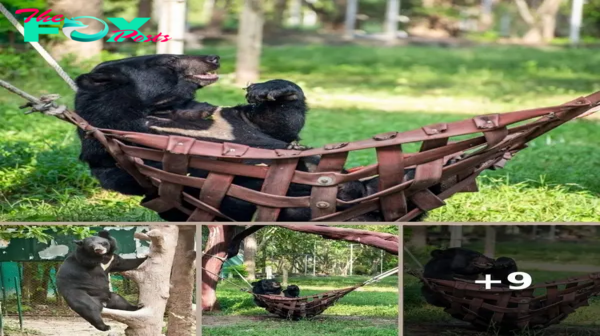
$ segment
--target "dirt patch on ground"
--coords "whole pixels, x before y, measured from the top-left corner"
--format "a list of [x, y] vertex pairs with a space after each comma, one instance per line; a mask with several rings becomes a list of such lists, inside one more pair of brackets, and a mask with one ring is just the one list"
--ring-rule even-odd
[[[86, 321], [80, 318], [36, 317], [26, 316], [23, 323], [25, 331], [27, 331], [21, 335], [59, 336], [71, 335], [84, 336], [125, 336], [124, 332], [126, 325], [106, 319], [105, 323], [112, 327], [109, 332], [103, 332], [96, 329]], [[7, 325], [14, 330], [18, 330], [19, 325], [18, 318], [10, 317], [6, 319]], [[9, 330], [7, 336], [12, 336]], [[17, 332], [12, 335], [19, 335]]]
[[[409, 323], [404, 326], [404, 336], [430, 336], [434, 335], [441, 336], [485, 336], [496, 335], [498, 334], [484, 332], [477, 330], [466, 324], [415, 324]], [[594, 336], [599, 334], [599, 327], [593, 327], [561, 326], [554, 326], [543, 330], [537, 331], [530, 331], [519, 334], [514, 334], [514, 336], [526, 335], [529, 336]]]
[[[258, 322], [262, 321], [267, 322], [287, 322], [287, 320], [274, 316], [267, 315], [265, 316], [233, 316], [211, 315], [202, 315], [202, 326], [226, 326], [249, 322]], [[320, 315], [312, 319], [312, 321], [319, 322], [331, 321], [332, 322], [335, 320], [339, 321], [348, 320], [364, 320], [375, 325], [388, 325], [391, 323], [397, 324], [397, 319], [387, 319], [367, 317], [355, 316], [322, 315], [321, 315]]]

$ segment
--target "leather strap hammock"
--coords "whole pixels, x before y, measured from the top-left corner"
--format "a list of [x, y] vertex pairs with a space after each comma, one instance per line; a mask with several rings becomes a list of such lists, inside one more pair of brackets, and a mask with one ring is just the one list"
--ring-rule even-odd
[[[377, 282], [398, 272], [400, 267], [396, 267], [354, 286], [342, 289], [325, 292], [317, 294], [293, 298], [288, 298], [276, 295], [265, 295], [252, 293], [252, 290], [242, 289], [246, 292], [251, 294], [267, 306], [264, 308], [271, 313], [283, 318], [295, 320], [314, 317], [322, 313], [328, 308], [332, 306], [340, 299], [351, 292], [361, 287]], [[241, 274], [236, 269], [236, 272], [241, 279], [247, 282]], [[229, 282], [229, 280], [218, 275], [219, 278]], [[211, 271], [204, 270], [213, 274]]]
[[[216, 220], [235, 221], [218, 209], [226, 195], [257, 205], [255, 220], [261, 222], [275, 222], [282, 208], [311, 208], [311, 221], [342, 222], [373, 211], [380, 211], [385, 221], [410, 221], [423, 213], [445, 205], [444, 200], [459, 192], [477, 192], [476, 178], [483, 171], [490, 168], [500, 168], [519, 151], [527, 147], [528, 142], [573, 119], [591, 114], [600, 101], [600, 91], [557, 106], [525, 110], [500, 114], [486, 114], [455, 122], [429, 125], [410, 131], [379, 134], [364, 140], [326, 145], [320, 148], [304, 150], [271, 150], [250, 147], [242, 144], [209, 142], [187, 137], [150, 134], [95, 128], [72, 111], [52, 104], [56, 116], [75, 125], [100, 142], [117, 162], [118, 166], [134, 177], [148, 194], [157, 196], [141, 205], [160, 213], [175, 208], [188, 215], [188, 221], [206, 222]], [[336, 198], [338, 187], [343, 183], [371, 178], [379, 176], [379, 191], [368, 196], [348, 201]], [[350, 152], [369, 148], [376, 152], [377, 163], [346, 173], [341, 173]], [[265, 180], [260, 192], [232, 183], [236, 175]], [[317, 155], [322, 158], [314, 172], [295, 170], [300, 158]], [[291, 183], [311, 187], [311, 195], [295, 197], [286, 196]], [[402, 146], [409, 143], [422, 143], [418, 153], [404, 153]], [[192, 168], [208, 171], [208, 177], [202, 178], [187, 175]], [[270, 165], [252, 165], [242, 162], [249, 159], [267, 160]], [[184, 192], [184, 186], [200, 190], [197, 195]], [[147, 165], [150, 161], [162, 163], [162, 170]], [[35, 99], [34, 108], [41, 102]], [[462, 140], [450, 141], [458, 136]]]
[[507, 332], [527, 329], [532, 330], [545, 328], [553, 324], [558, 324], [579, 307], [588, 306], [589, 297], [600, 294], [600, 273], [593, 273], [586, 275], [537, 284], [522, 290], [512, 290], [508, 288], [494, 287], [487, 289], [482, 285], [463, 281], [453, 281], [425, 278], [420, 273], [414, 272], [408, 273], [420, 279], [424, 285], [448, 301], [448, 307], [444, 310], [453, 317], [470, 323], [476, 327], [483, 329], [494, 328]]

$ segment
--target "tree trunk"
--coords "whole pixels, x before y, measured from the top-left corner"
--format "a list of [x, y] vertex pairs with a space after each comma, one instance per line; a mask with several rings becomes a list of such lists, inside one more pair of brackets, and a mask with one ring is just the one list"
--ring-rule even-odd
[[256, 234], [252, 234], [244, 239], [244, 265], [248, 273], [247, 280], [256, 280], [256, 263], [255, 261], [257, 250]]
[[345, 30], [344, 37], [351, 40], [354, 36], [354, 32], [356, 24], [356, 19], [358, 11], [358, 0], [348, 0], [346, 7], [345, 26]]
[[259, 80], [259, 73], [260, 59], [262, 44], [263, 16], [263, 10], [261, 0], [244, 0], [244, 6], [240, 16], [240, 21], [237, 45], [236, 78], [236, 85], [245, 85]]
[[214, 0], [215, 4], [211, 14], [210, 19], [205, 34], [212, 37], [218, 37], [222, 35], [223, 31], [223, 24], [227, 15], [227, 8], [231, 7], [231, 0], [220, 0], [218, 1]]
[[302, 23], [302, 0], [292, 0], [292, 4], [290, 8], [290, 15], [289, 24], [292, 26], [300, 26]]
[[388, 41], [393, 41], [396, 39], [398, 30], [398, 19], [400, 7], [400, 0], [387, 0], [386, 14], [384, 28], [385, 26], [384, 32], [385, 31]]
[[276, 0], [274, 7], [273, 19], [270, 23], [271, 28], [275, 30], [279, 30], [283, 28], [284, 22], [284, 17], [288, 4], [288, 0]]
[[[103, 18], [103, 0], [50, 0], [48, 6], [55, 13], [60, 13], [69, 18], [80, 16], [91, 16], [99, 18]], [[55, 59], [60, 59], [70, 54], [74, 56], [79, 60], [90, 58], [99, 55], [103, 48], [103, 39], [90, 42], [80, 42], [69, 39], [65, 39], [64, 41], [56, 42], [52, 45], [50, 52]], [[104, 28], [103, 24], [96, 20], [88, 19], [84, 19], [83, 23], [90, 26], [80, 31], [83, 33], [96, 33]]]
[[486, 226], [486, 233], [485, 240], [484, 255], [491, 258], [495, 258], [496, 240], [496, 228], [491, 226]]
[[215, 7], [215, 0], [204, 0], [204, 3], [202, 13], [202, 22], [205, 23], [210, 22], [213, 16], [213, 14]]
[[449, 247], [460, 247], [462, 246], [463, 234], [462, 226], [458, 225], [455, 225], [450, 227], [451, 237]]
[[235, 227], [230, 225], [206, 225], [209, 231], [209, 235], [206, 244], [202, 258], [202, 294], [201, 298], [202, 304], [202, 311], [208, 311], [219, 310], [216, 294], [216, 289], [218, 282], [218, 276], [221, 270], [222, 264], [227, 256], [228, 244], [233, 238]]
[[179, 226], [180, 230], [178, 236], [177, 247], [175, 251], [175, 259], [173, 263], [173, 269], [171, 277], [171, 285], [172, 291], [167, 305], [168, 317], [168, 323], [167, 336], [188, 336], [192, 333], [192, 329], [195, 318], [192, 307], [192, 302], [195, 279], [194, 274], [196, 253], [195, 252], [195, 226]]
[[544, 0], [535, 12], [534, 14], [525, 0], [515, 0], [519, 13], [524, 21], [529, 25], [529, 29], [523, 37], [523, 41], [526, 43], [536, 44], [546, 42], [550, 42], [554, 37], [556, 26], [556, 17], [562, 0]]
[[151, 240], [150, 250], [148, 259], [135, 270], [122, 273], [136, 282], [139, 288], [139, 301], [144, 307], [136, 311], [128, 311], [103, 308], [102, 316], [129, 325], [124, 333], [128, 336], [162, 336], [163, 318], [170, 292], [170, 279], [177, 242], [178, 230], [177, 225], [151, 225], [148, 234], [135, 233], [135, 237], [144, 240]]
[[153, 0], [139, 0], [138, 5], [138, 13], [137, 17], [142, 18], [149, 18], [152, 16], [152, 12]]
[[427, 240], [427, 227], [425, 226], [413, 226], [412, 228], [411, 226], [412, 232], [411, 238], [409, 244], [409, 245], [416, 248], [423, 248], [426, 246]]

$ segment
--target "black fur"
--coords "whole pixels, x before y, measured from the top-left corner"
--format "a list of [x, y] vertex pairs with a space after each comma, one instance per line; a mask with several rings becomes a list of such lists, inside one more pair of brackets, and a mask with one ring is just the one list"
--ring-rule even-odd
[[[89, 73], [80, 76], [76, 79], [79, 89], [76, 98], [76, 111], [94, 127], [148, 133], [183, 135], [215, 142], [233, 142], [266, 149], [282, 149], [295, 147], [305, 122], [307, 107], [302, 89], [294, 83], [280, 79], [250, 85], [247, 89], [246, 99], [249, 104], [223, 108], [194, 100], [196, 90], [213, 83], [216, 79], [205, 79], [209, 73], [219, 68], [218, 57], [213, 55], [203, 56], [154, 55], [128, 58], [100, 64]], [[129, 174], [117, 167], [115, 162], [99, 142], [80, 131], [79, 135], [82, 143], [81, 160], [88, 163], [92, 173], [99, 181], [103, 188], [129, 195], [144, 195], [147, 202], [158, 195], [146, 195], [144, 190]], [[354, 181], [339, 186], [337, 198], [347, 201], [367, 196], [378, 191], [378, 178], [365, 182]], [[235, 198], [225, 197], [220, 208], [223, 213], [237, 221], [250, 221], [256, 209], [255, 205]], [[278, 221], [308, 221], [312, 216], [309, 208], [288, 208], [281, 211]], [[237, 176], [232, 183], [254, 190], [261, 190], [262, 180]], [[291, 184], [287, 196], [309, 196], [312, 190], [309, 186]], [[188, 216], [178, 210], [171, 210], [158, 214], [164, 219], [170, 221], [186, 221]], [[319, 157], [309, 157], [300, 161], [298, 170], [308, 171], [318, 164]], [[351, 221], [383, 221], [382, 216], [377, 210], [368, 214], [356, 217]], [[191, 176], [206, 177], [207, 171], [191, 170]], [[186, 187], [186, 192], [196, 196], [199, 191]], [[248, 164], [269, 163], [264, 161], [248, 160]], [[160, 162], [145, 162], [150, 165], [160, 168]], [[344, 210], [350, 206], [340, 206], [338, 210]], [[197, 78], [193, 75], [203, 75], [204, 79]], [[183, 203], [192, 209], [191, 205]]]
[[300, 296], [300, 290], [298, 286], [294, 285], [289, 285], [283, 292], [285, 297], [290, 298], [295, 298]]
[[[494, 267], [494, 260], [485, 256], [478, 252], [463, 248], [451, 248], [444, 250], [435, 250], [431, 252], [432, 259], [428, 261], [424, 267], [423, 277], [428, 278], [446, 280], [455, 280], [455, 278], [460, 278], [468, 280], [476, 280], [481, 273]], [[422, 286], [421, 291], [427, 302], [433, 305], [441, 307], [448, 307], [448, 302], [440, 295], [431, 291], [427, 286]]]
[[[263, 279], [251, 283], [252, 287], [252, 291], [254, 294], [267, 295], [281, 295], [282, 291], [282, 288], [280, 283], [274, 280], [270, 279]], [[254, 301], [256, 305], [263, 308], [268, 307], [264, 303], [255, 297], [254, 296]]]
[[[63, 296], [69, 307], [99, 330], [104, 331], [110, 330], [110, 327], [103, 322], [101, 315], [103, 307], [114, 309], [134, 311], [142, 307], [132, 305], [119, 295], [110, 292], [108, 276], [110, 272], [122, 272], [137, 268], [147, 258], [129, 259], [123, 259], [115, 253], [117, 249], [116, 240], [106, 231], [102, 231], [98, 235], [75, 241], [77, 248], [74, 252], [70, 253], [60, 267], [56, 277], [58, 292]], [[100, 266], [110, 261], [111, 257], [115, 257], [109, 267], [105, 270]]]
[[493, 281], [494, 280], [498, 280], [502, 281], [502, 285], [508, 286], [511, 284], [508, 280], [508, 277], [511, 273], [518, 272], [518, 268], [515, 260], [511, 258], [507, 257], [500, 257], [496, 259], [492, 268], [483, 272], [483, 274], [490, 274]]

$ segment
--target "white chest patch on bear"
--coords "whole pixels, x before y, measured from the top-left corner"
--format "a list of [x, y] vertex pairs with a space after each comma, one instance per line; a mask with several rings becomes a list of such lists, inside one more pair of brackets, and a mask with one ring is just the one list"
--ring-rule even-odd
[[211, 118], [213, 122], [210, 128], [203, 130], [184, 129], [168, 127], [154, 126], [150, 126], [150, 128], [160, 132], [174, 134], [180, 134], [186, 136], [195, 137], [214, 138], [222, 140], [235, 140], [235, 137], [233, 133], [233, 128], [229, 122], [222, 117], [222, 108], [220, 107], [213, 113]]
[[[101, 263], [100, 265], [105, 272], [110, 266], [114, 260], [114, 255], [112, 255], [109, 261], [106, 263], [105, 264]], [[109, 285], [109, 291], [112, 292], [113, 292], [111, 280], [110, 275], [109, 273], [106, 273]]]

